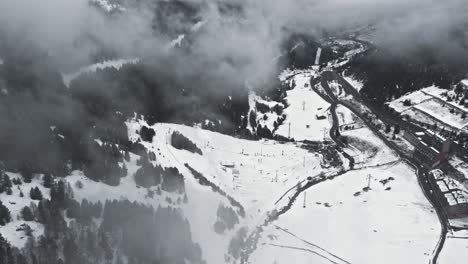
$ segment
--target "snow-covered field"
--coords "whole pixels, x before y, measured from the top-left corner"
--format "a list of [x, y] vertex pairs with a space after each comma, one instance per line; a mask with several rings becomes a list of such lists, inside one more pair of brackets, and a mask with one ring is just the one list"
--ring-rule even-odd
[[[286, 119], [276, 132], [276, 134], [288, 137], [290, 129], [290, 137], [298, 141], [305, 140], [321, 141], [324, 139], [324, 135], [328, 135], [328, 132], [331, 126], [329, 119], [329, 103], [324, 100], [316, 93], [311, 89], [310, 84], [311, 73], [301, 73], [293, 77], [296, 86], [291, 90], [287, 91], [287, 95], [286, 99], [288, 103], [288, 107], [283, 111], [286, 115]], [[319, 120], [317, 117], [324, 117], [324, 119]]]
[[448, 234], [444, 247], [440, 255], [439, 260], [439, 264], [466, 264], [468, 257], [468, 230], [461, 230], [463, 231], [453, 232]]
[[[274, 193], [279, 194], [309, 176], [315, 176], [320, 170], [320, 156], [299, 147], [293, 143], [287, 143], [281, 144], [274, 141], [254, 141], [244, 140], [197, 128], [171, 124], [156, 124], [153, 128], [157, 131], [152, 143], [142, 142], [148, 149], [162, 155], [157, 155], [157, 162], [165, 167], [176, 166], [181, 172], [188, 172], [183, 164], [188, 164], [241, 203], [249, 214], [257, 214], [259, 210], [263, 210], [270, 207], [278, 197]], [[172, 131], [178, 131], [196, 144], [202, 150], [203, 156], [183, 150], [176, 149], [168, 144], [169, 137]], [[133, 132], [138, 130], [143, 121], [129, 122], [129, 132], [132, 139], [139, 136]]]
[[432, 117], [425, 113], [419, 110], [414, 108], [411, 108], [407, 110], [402, 113], [409, 118], [407, 119], [410, 120], [413, 122], [421, 122], [427, 124], [432, 124], [434, 123], [434, 119]]
[[360, 91], [364, 85], [365, 84], [361, 81], [357, 79], [353, 76], [343, 76], [344, 79], [350, 84], [358, 91]]
[[[187, 164], [202, 174], [210, 181], [218, 186], [229, 195], [242, 204], [246, 212], [246, 217], [241, 224], [254, 227], [264, 219], [266, 213], [273, 208], [276, 201], [284, 192], [309, 176], [314, 176], [323, 171], [320, 166], [320, 155], [309, 152], [293, 143], [280, 144], [274, 141], [254, 141], [244, 140], [197, 128], [171, 124], [157, 124], [152, 127], [157, 131], [152, 143], [141, 142], [147, 149], [157, 154], [156, 162], [164, 167], [177, 167], [185, 178], [187, 195], [189, 203], [181, 207], [185, 215], [190, 221], [194, 238], [201, 246], [208, 263], [223, 263], [228, 244], [232, 236], [229, 232], [223, 235], [216, 234], [213, 230], [213, 225], [216, 219], [216, 209], [220, 203], [228, 204], [227, 200], [222, 196], [213, 193], [209, 187], [203, 187], [198, 184], [184, 164]], [[195, 154], [187, 151], [173, 148], [169, 143], [170, 134], [174, 131], [178, 131], [196, 144], [201, 150], [203, 155]], [[136, 132], [146, 122], [139, 120], [128, 121], [129, 133], [131, 140], [136, 140], [140, 137]], [[144, 198], [146, 191], [135, 187], [130, 180], [126, 188], [130, 188], [129, 196], [138, 195], [141, 202], [151, 198]], [[126, 164], [131, 172], [132, 164]], [[120, 194], [116, 191], [111, 197]], [[217, 249], [212, 248], [215, 242]], [[155, 200], [156, 204], [161, 201]]]
[[295, 76], [300, 74], [303, 75], [307, 75], [316, 77], [318, 74], [313, 68], [305, 69], [291, 69], [287, 68], [280, 73], [278, 77], [280, 81], [284, 82], [285, 81]]
[[340, 126], [347, 126], [352, 125], [350, 126], [355, 126], [359, 125], [356, 123], [359, 122], [360, 119], [355, 116], [353, 112], [347, 108], [342, 105], [338, 105], [336, 109], [336, 112], [338, 117], [338, 121]]
[[[275, 124], [281, 116], [279, 115], [273, 110], [275, 106], [277, 106], [284, 110], [284, 104], [274, 101], [268, 101], [264, 100], [260, 97], [251, 92], [249, 95], [249, 108], [250, 106], [248, 120], [250, 120], [250, 115], [252, 112], [256, 113], [256, 122], [262, 126], [262, 128], [266, 126], [272, 133], [275, 129]], [[260, 103], [269, 107], [270, 111], [263, 113], [257, 110], [256, 106], [256, 102]], [[252, 132], [257, 128], [252, 128], [249, 121], [247, 127]]]
[[[126, 199], [153, 206], [171, 206], [179, 209], [189, 221], [194, 241], [200, 244], [206, 263], [225, 263], [225, 255], [231, 239], [240, 227], [247, 226], [251, 230], [264, 221], [267, 214], [278, 207], [275, 203], [284, 193], [309, 176], [317, 176], [320, 172], [336, 173], [339, 168], [325, 169], [320, 167], [320, 155], [301, 149], [299, 143], [282, 144], [272, 141], [248, 141], [193, 127], [170, 124], [155, 124], [156, 135], [152, 143], [142, 142], [145, 147], [156, 154], [156, 163], [164, 167], [176, 167], [184, 175], [186, 192], [188, 200], [187, 204], [175, 202], [180, 195], [163, 192], [161, 196], [149, 197], [147, 189], [135, 185], [133, 175], [138, 168], [136, 161], [139, 157], [132, 154], [129, 161], [124, 161], [129, 174], [122, 178], [119, 186], [115, 187], [89, 180], [78, 171], [65, 178], [73, 188], [75, 200], [103, 201], [107, 199]], [[353, 263], [404, 263], [404, 257], [416, 261], [410, 263], [422, 263], [428, 259], [439, 234], [437, 219], [418, 187], [413, 170], [402, 163], [383, 165], [386, 161], [382, 155], [396, 159], [377, 138], [363, 128], [349, 133], [366, 141], [379, 150], [375, 156], [366, 160], [366, 164], [376, 165], [380, 163], [380, 167], [350, 171], [332, 180], [325, 181], [307, 190], [306, 208], [303, 208], [303, 193], [290, 210], [271, 225], [266, 226], [257, 249], [250, 258], [251, 263], [280, 263], [294, 257], [294, 263], [328, 263], [327, 258], [341, 264], [344, 260]], [[246, 211], [246, 216], [238, 225], [222, 234], [214, 232], [213, 225], [216, 220], [216, 210], [220, 204], [230, 206], [229, 200], [209, 187], [200, 185], [184, 164], [188, 164], [222, 189], [228, 195], [241, 203]], [[201, 150], [203, 155], [173, 148], [170, 144], [170, 133], [178, 131], [195, 143]], [[0, 232], [16, 245], [22, 246], [21, 232], [15, 231], [21, 220], [0, 228]], [[142, 125], [147, 125], [144, 121], [134, 119], [127, 122], [130, 139], [137, 140], [141, 137], [136, 133]], [[23, 204], [29, 204], [30, 200], [17, 202], [18, 209], [11, 208], [15, 217]], [[36, 236], [41, 232], [42, 226], [32, 226]], [[369, 174], [372, 188], [367, 192], [362, 189], [368, 185]], [[30, 184], [39, 186], [47, 196], [37, 179]], [[4, 196], [1, 201], [9, 201]]]
[[[468, 124], [468, 118], [462, 118], [462, 114], [468, 112], [463, 106], [458, 105], [458, 103], [454, 101], [449, 102], [446, 95], [454, 96], [454, 92], [442, 89], [435, 86], [430, 86], [401, 97], [389, 103], [389, 106], [398, 112], [409, 117], [413, 120], [426, 123], [438, 123], [442, 122], [457, 129], [464, 129]], [[408, 104], [404, 104], [405, 100]]]
[[346, 94], [341, 85], [335, 80], [331, 81], [329, 81], [328, 84], [334, 94], [339, 98], [344, 97]]
[[467, 125], [468, 125], [468, 118], [462, 118], [460, 113], [454, 112], [456, 113], [451, 113], [452, 108], [442, 104], [438, 101], [434, 100], [428, 100], [414, 107], [420, 110], [449, 125], [458, 129], [461, 129]]
[[[13, 194], [7, 196], [6, 192], [0, 193], [0, 200], [10, 211], [12, 221], [4, 226], [0, 226], [0, 234], [12, 245], [18, 248], [23, 248], [28, 238], [24, 231], [18, 230], [17, 229], [21, 228], [23, 224], [29, 225], [33, 231], [32, 235], [36, 238], [43, 234], [44, 229], [42, 225], [36, 222], [20, 220], [21, 210], [24, 207], [33, 204], [37, 207], [38, 201], [36, 200], [32, 200], [29, 195], [31, 188], [38, 187], [45, 199], [50, 199], [50, 194], [49, 190], [43, 187], [42, 184], [41, 175], [37, 175], [32, 179], [31, 183], [23, 183], [19, 189], [15, 184], [11, 189]], [[14, 173], [7, 172], [7, 174], [11, 180], [18, 178], [22, 179], [21, 175]], [[23, 197], [19, 196], [21, 191], [23, 193]]]
[[[280, 217], [274, 226], [269, 226], [263, 234], [258, 248], [251, 257], [251, 263], [284, 263], [293, 256], [295, 263], [427, 263], [438, 240], [440, 226], [436, 216], [420, 189], [414, 170], [402, 163], [391, 166], [349, 172], [342, 176], [333, 180], [324, 182], [307, 190], [306, 201], [306, 208], [303, 208], [303, 195], [288, 213]], [[362, 189], [368, 185], [368, 175], [371, 175], [371, 190], [366, 192]], [[378, 181], [392, 179], [386, 185]], [[277, 229], [276, 225], [288, 231]]]
[[[422, 92], [422, 90], [420, 90], [403, 96], [389, 103], [389, 106], [396, 110], [398, 112], [402, 112], [410, 108], [414, 105], [416, 105], [431, 99], [431, 96], [428, 95]], [[406, 106], [403, 104], [405, 100], [409, 100], [411, 101], [411, 105]]]
[[359, 161], [364, 161], [366, 166], [370, 166], [381, 165], [392, 162], [398, 160], [398, 156], [390, 149], [385, 145], [383, 141], [376, 137], [371, 130], [366, 127], [341, 132], [342, 136], [346, 136], [347, 142], [359, 156]]

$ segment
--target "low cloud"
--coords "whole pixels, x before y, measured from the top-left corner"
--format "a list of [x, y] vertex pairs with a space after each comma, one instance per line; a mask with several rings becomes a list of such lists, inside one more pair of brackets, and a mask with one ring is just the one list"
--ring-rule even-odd
[[[281, 54], [281, 45], [292, 33], [303, 33], [318, 36], [325, 31], [332, 32], [357, 26], [373, 24], [378, 28], [374, 40], [382, 47], [388, 48], [399, 54], [411, 53], [421, 45], [440, 46], [441, 54], [449, 56], [455, 52], [465, 52], [466, 34], [465, 29], [466, 13], [466, 5], [460, 0], [437, 1], [433, 0], [299, 0], [218, 0], [214, 1], [202, 0], [185, 0], [198, 13], [196, 19], [205, 21], [200, 31], [191, 38], [190, 56], [186, 58], [192, 62], [177, 66], [182, 67], [210, 64], [216, 65], [217, 74], [230, 78], [261, 80], [268, 78], [276, 70], [274, 59]], [[138, 1], [138, 6], [130, 1], [122, 1], [123, 5], [128, 5], [126, 11], [109, 15], [93, 6], [86, 0], [44, 0], [39, 3], [32, 0], [2, 0], [0, 4], [0, 32], [9, 37], [13, 36], [27, 41], [47, 52], [64, 72], [96, 61], [100, 56], [129, 57], [150, 57], [167, 56], [167, 45], [175, 36], [159, 30], [155, 16], [155, 10], [159, 7], [155, 1]], [[166, 18], [164, 28], [173, 28], [172, 33], [181, 28], [191, 28], [195, 22], [185, 18], [183, 12], [171, 17], [169, 12]]]

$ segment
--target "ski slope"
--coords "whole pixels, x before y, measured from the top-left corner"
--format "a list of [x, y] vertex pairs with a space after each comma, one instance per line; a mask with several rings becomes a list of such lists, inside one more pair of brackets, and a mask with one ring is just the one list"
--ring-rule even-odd
[[[288, 105], [284, 112], [286, 115], [286, 119], [276, 132], [276, 134], [286, 137], [293, 138], [298, 141], [308, 140], [313, 141], [323, 141], [331, 127], [329, 112], [329, 103], [322, 99], [318, 94], [314, 92], [310, 86], [310, 80], [314, 73], [306, 72], [295, 75], [292, 79], [295, 84], [292, 90], [287, 91], [286, 101]], [[318, 117], [322, 117], [324, 119], [318, 119]]]
[[[263, 234], [258, 248], [251, 257], [251, 263], [284, 263], [293, 256], [295, 263], [383, 263], [428, 263], [438, 239], [440, 228], [436, 214], [426, 200], [417, 183], [415, 172], [403, 162], [395, 165], [349, 172], [342, 176], [333, 180], [324, 182], [307, 190], [305, 208], [303, 207], [304, 193], [288, 213], [281, 216], [275, 224], [268, 227]], [[362, 189], [368, 185], [368, 175], [372, 175], [370, 189], [367, 193]], [[394, 178], [385, 185], [379, 181]], [[287, 230], [290, 234], [276, 227]]]

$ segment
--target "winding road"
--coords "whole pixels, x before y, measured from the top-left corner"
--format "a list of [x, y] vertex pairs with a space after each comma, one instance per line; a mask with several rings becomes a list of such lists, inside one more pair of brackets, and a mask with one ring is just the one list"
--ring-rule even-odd
[[[410, 155], [401, 150], [399, 146], [387, 139], [378, 128], [375, 127], [374, 124], [365, 118], [362, 113], [351, 104], [338, 98], [334, 93], [328, 83], [332, 81], [337, 81], [342, 87], [347, 94], [352, 96], [354, 100], [364, 105], [366, 105], [360, 94], [348, 82], [335, 72], [331, 71], [324, 71], [321, 76], [321, 84], [327, 94], [325, 95], [316, 89], [316, 91], [324, 100], [328, 100], [332, 99], [331, 108], [334, 124], [330, 132], [330, 136], [336, 138], [338, 134], [338, 126], [335, 125], [336, 111], [336, 106], [340, 104], [347, 108], [363, 121], [368, 128], [377, 136], [390, 148], [394, 151], [410, 165], [415, 168], [419, 184], [424, 194], [435, 210], [438, 216], [441, 227], [441, 232], [439, 240], [433, 252], [432, 259], [428, 262], [431, 264], [436, 264], [439, 256], [443, 248], [449, 228], [449, 220], [443, 206], [433, 190], [435, 183], [431, 181], [430, 177], [427, 177], [429, 171]], [[393, 123], [397, 123], [407, 129], [414, 129], [414, 126], [402, 121], [393, 119], [389, 120]], [[389, 122], [388, 117], [384, 116], [368, 106], [376, 116], [385, 122]], [[336, 142], [340, 142], [339, 140], [335, 140]]]
[[[352, 104], [339, 99], [333, 92], [328, 83], [332, 81], [338, 81], [346, 93], [353, 96], [353, 99], [362, 104], [365, 104], [359, 93], [345, 80], [335, 72], [330, 71], [326, 71], [321, 74], [320, 79], [311, 79], [311, 86], [314, 91], [326, 101], [330, 103], [330, 110], [332, 117], [332, 126], [330, 130], [330, 136], [336, 144], [337, 148], [350, 162], [350, 169], [340, 171], [332, 175], [318, 175], [307, 180], [303, 180], [296, 186], [290, 188], [276, 201], [275, 206], [290, 192], [294, 192], [289, 198], [287, 204], [278, 210], [274, 210], [270, 212], [264, 222], [259, 226], [247, 237], [241, 250], [240, 257], [241, 263], [248, 263], [249, 256], [256, 248], [259, 239], [264, 227], [270, 225], [282, 215], [289, 211], [301, 193], [314, 186], [324, 181], [333, 179], [350, 171], [354, 170], [354, 159], [342, 149], [347, 145], [341, 141], [339, 137], [339, 121], [336, 112], [336, 108], [340, 104], [347, 108], [363, 121], [366, 126], [391, 149], [400, 156], [400, 160], [404, 160], [415, 169], [419, 184], [425, 196], [437, 213], [439, 221], [441, 225], [441, 233], [437, 244], [433, 251], [429, 264], [436, 264], [445, 242], [449, 228], [449, 222], [443, 206], [433, 190], [434, 183], [427, 177], [428, 171], [417, 161], [410, 155], [399, 148], [395, 143], [390, 141], [371, 121], [367, 120], [358, 109], [354, 108]], [[318, 80], [326, 93], [314, 87]], [[413, 128], [412, 125], [404, 124], [401, 126], [407, 129]], [[377, 117], [382, 118], [372, 108], [368, 107]], [[390, 166], [395, 162], [389, 162], [391, 163], [378, 165], [377, 166]], [[383, 118], [380, 119], [388, 122], [388, 119]], [[394, 119], [391, 123], [396, 123]]]

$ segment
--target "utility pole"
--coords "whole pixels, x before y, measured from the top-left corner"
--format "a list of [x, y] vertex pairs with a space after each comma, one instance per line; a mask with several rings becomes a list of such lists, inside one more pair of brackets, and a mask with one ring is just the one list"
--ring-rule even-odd
[[291, 138], [290, 133], [291, 135], [291, 123], [289, 122], [288, 136], [289, 140]]
[[302, 103], [303, 107], [303, 111], [305, 111], [305, 107], [306, 103], [304, 100]]
[[367, 178], [368, 180], [368, 187], [367, 187], [370, 191], [371, 178], [372, 178], [371, 174], [368, 174]]
[[278, 170], [276, 170], [275, 181], [276, 182], [278, 182]]
[[304, 195], [303, 208], [306, 208], [306, 191], [304, 191]]
[[305, 167], [305, 156], [304, 154], [303, 163], [303, 167]]

